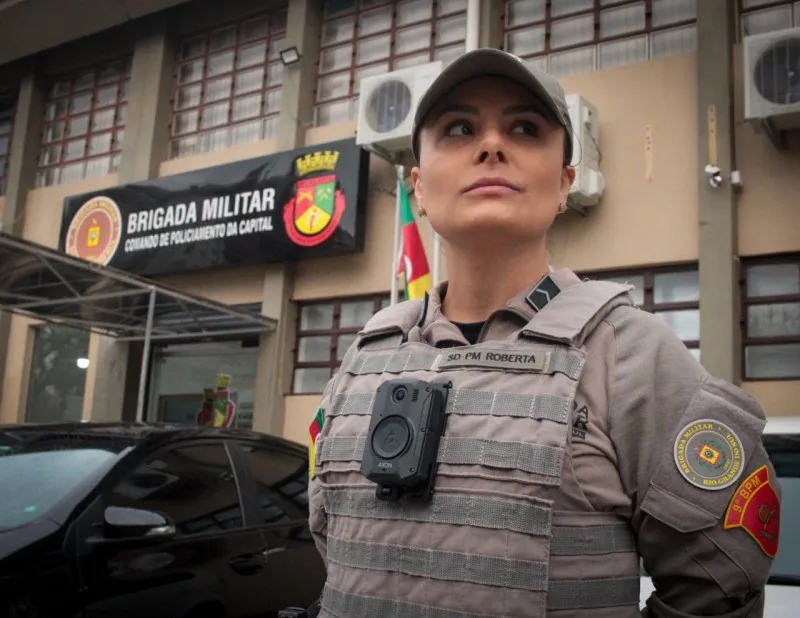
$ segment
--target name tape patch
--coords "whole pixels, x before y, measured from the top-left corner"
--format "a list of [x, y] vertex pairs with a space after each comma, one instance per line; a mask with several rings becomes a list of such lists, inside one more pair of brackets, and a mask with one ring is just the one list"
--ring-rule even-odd
[[731, 486], [740, 478], [744, 470], [744, 454], [739, 437], [729, 426], [712, 419], [704, 419], [687, 424], [679, 433], [674, 444], [674, 460], [681, 475], [691, 484], [704, 490], [721, 490]]
[[780, 501], [775, 490], [770, 481], [769, 470], [765, 464], [747, 477], [738, 487], [727, 509], [724, 520], [724, 529], [742, 528], [753, 538], [765, 554], [771, 558], [776, 556], [778, 549], [780, 522]]
[[542, 373], [546, 369], [547, 352], [520, 351], [516, 352], [501, 348], [495, 348], [480, 346], [469, 346], [455, 351], [451, 351], [440, 354], [435, 365], [438, 370], [459, 369], [474, 369]]

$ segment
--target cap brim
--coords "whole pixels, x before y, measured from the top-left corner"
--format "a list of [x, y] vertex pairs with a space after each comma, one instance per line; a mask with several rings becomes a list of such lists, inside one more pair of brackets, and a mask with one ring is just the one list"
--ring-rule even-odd
[[[514, 56], [501, 50], [490, 48], [481, 48], [462, 55], [443, 70], [421, 98], [414, 116], [412, 149], [415, 157], [419, 161], [418, 144], [418, 132], [430, 113], [442, 99], [448, 95], [461, 83], [469, 79], [484, 76], [502, 77], [513, 81], [532, 93], [553, 115], [556, 121], [568, 131], [568, 117], [567, 110], [560, 107], [547, 88], [531, 69]], [[555, 79], [548, 76], [552, 81], [551, 87], [560, 87]]]

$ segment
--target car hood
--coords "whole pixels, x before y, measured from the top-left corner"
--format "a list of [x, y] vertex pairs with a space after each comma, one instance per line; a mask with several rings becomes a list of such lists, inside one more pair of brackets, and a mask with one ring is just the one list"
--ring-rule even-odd
[[10, 563], [17, 557], [30, 551], [35, 551], [36, 547], [43, 541], [59, 530], [59, 525], [46, 517], [42, 517], [23, 526], [7, 529], [0, 528], [0, 577], [4, 574], [5, 569], [10, 567]]

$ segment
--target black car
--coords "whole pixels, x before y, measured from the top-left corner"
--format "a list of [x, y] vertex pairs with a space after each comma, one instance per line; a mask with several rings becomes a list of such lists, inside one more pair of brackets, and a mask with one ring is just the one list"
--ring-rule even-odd
[[287, 606], [310, 607], [320, 596], [326, 572], [308, 529], [308, 460], [305, 448], [285, 440], [248, 431], [182, 426], [110, 423], [77, 423], [71, 424], [0, 426], [0, 618], [227, 618], [274, 617]]

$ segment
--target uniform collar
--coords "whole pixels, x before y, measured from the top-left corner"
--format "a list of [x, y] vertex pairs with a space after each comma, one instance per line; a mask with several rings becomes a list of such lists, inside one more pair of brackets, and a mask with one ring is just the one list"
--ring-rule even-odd
[[[445, 281], [432, 289], [427, 300], [424, 304], [418, 323], [421, 339], [427, 343], [436, 347], [450, 347], [456, 345], [469, 345], [457, 326], [447, 319], [442, 312], [442, 302], [449, 283]], [[538, 285], [538, 280], [535, 284], [522, 290], [508, 300], [506, 304], [488, 317], [483, 340], [503, 340], [515, 335], [519, 330], [534, 318], [537, 312], [528, 302], [527, 297]], [[549, 273], [550, 277], [561, 290], [581, 281], [571, 269], [563, 268]], [[549, 306], [545, 306], [542, 311], [547, 311]]]

